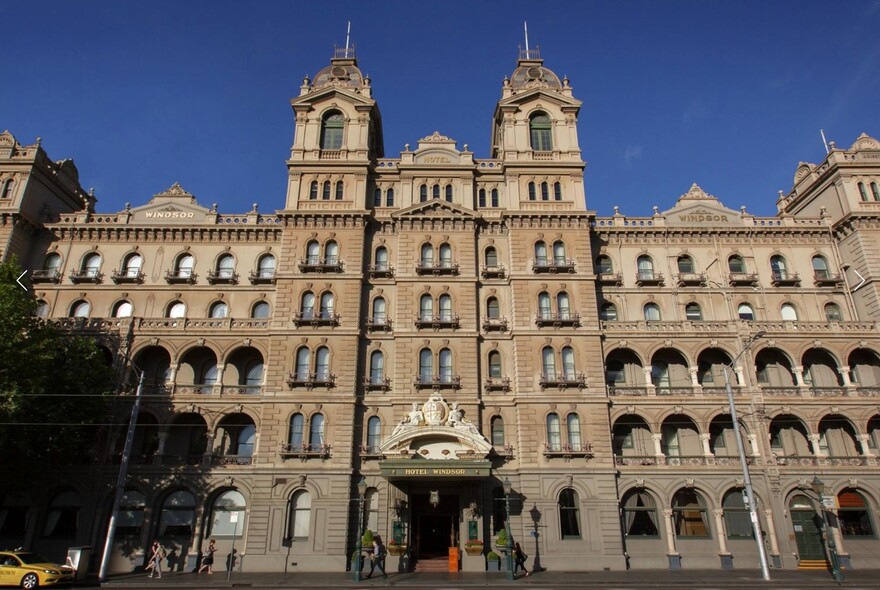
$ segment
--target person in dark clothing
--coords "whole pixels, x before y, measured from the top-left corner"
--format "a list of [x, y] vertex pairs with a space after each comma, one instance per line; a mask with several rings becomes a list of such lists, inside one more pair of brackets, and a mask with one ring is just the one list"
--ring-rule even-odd
[[528, 556], [524, 552], [518, 542], [516, 542], [513, 551], [515, 560], [514, 575], [515, 575], [518, 569], [521, 568], [527, 577], [530, 573], [525, 566], [525, 562]]
[[371, 555], [371, 565], [369, 574], [365, 577], [370, 578], [377, 566], [383, 577], [387, 577], [385, 570], [386, 549], [379, 535], [375, 535], [373, 542], [373, 551]]
[[233, 570], [235, 566], [236, 562], [236, 556], [238, 552], [238, 549], [234, 549], [227, 555], [226, 562], [226, 569], [228, 572]]

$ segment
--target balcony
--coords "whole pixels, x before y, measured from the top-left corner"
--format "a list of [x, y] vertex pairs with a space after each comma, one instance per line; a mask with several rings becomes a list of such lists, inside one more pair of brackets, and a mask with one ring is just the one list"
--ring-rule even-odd
[[372, 391], [389, 391], [391, 388], [391, 378], [380, 376], [374, 376], [372, 377], [365, 377], [363, 381], [363, 386], [365, 390]]
[[574, 259], [561, 258], [537, 258], [532, 260], [532, 271], [537, 274], [542, 273], [556, 274], [561, 273], [574, 273], [576, 267]]
[[790, 286], [799, 287], [801, 283], [798, 273], [794, 273], [790, 274], [781, 272], [771, 272], [771, 284], [776, 287], [783, 287]]
[[254, 459], [252, 455], [212, 455], [211, 460], [211, 464], [214, 466], [240, 466], [251, 465], [254, 463]]
[[509, 377], [487, 377], [484, 382], [484, 389], [488, 392], [506, 392], [511, 390]]
[[498, 457], [504, 459], [509, 459], [513, 458], [514, 454], [514, 447], [509, 444], [503, 445], [494, 445], [491, 451], [492, 456]]
[[666, 465], [671, 466], [690, 466], [707, 465], [707, 457], [700, 455], [692, 455], [688, 456], [684, 455], [667, 455], [665, 458]]
[[621, 455], [614, 455], [614, 462], [616, 466], [651, 466], [658, 465], [658, 458], [654, 456]]
[[299, 261], [298, 266], [299, 270], [304, 273], [339, 273], [343, 271], [343, 262], [333, 255], [322, 259], [317, 257], [308, 257]]
[[676, 276], [676, 284], [680, 287], [699, 287], [707, 285], [707, 279], [705, 273], [682, 273], [677, 275]]
[[482, 326], [484, 331], [491, 332], [491, 331], [504, 332], [508, 330], [508, 320], [505, 318], [490, 318], [488, 317], [483, 319]]
[[177, 466], [181, 465], [192, 466], [196, 466], [201, 465], [204, 459], [204, 455], [201, 454], [179, 455], [164, 454], [159, 456], [159, 462], [163, 465], [172, 465]]
[[608, 385], [608, 395], [612, 397], [617, 396], [648, 396], [648, 388], [644, 386], [616, 386]]
[[777, 455], [774, 451], [774, 457], [776, 465], [783, 466], [816, 466], [818, 462], [816, 457], [811, 455], [805, 456], [799, 456], [795, 455], [787, 456], [783, 456]]
[[662, 273], [656, 273], [652, 271], [639, 271], [636, 275], [636, 284], [639, 286], [664, 286], [665, 280]]
[[597, 280], [601, 285], [610, 286], [622, 286], [623, 282], [623, 277], [622, 273], [612, 273], [599, 273], [597, 276]]
[[336, 384], [336, 375], [327, 372], [321, 373], [297, 372], [292, 372], [288, 374], [287, 383], [290, 388], [301, 388], [312, 389], [316, 387], [333, 388]]
[[179, 269], [177, 270], [168, 270], [165, 275], [165, 279], [168, 284], [189, 284], [191, 285], [196, 283], [198, 275], [190, 270], [188, 269]]
[[814, 273], [814, 285], [818, 287], [838, 287], [844, 285], [844, 280], [842, 274], [832, 274], [826, 271]]
[[365, 320], [366, 329], [371, 332], [377, 332], [381, 331], [388, 332], [392, 332], [393, 328], [392, 320], [384, 317], [374, 316]]
[[334, 312], [324, 311], [317, 313], [313, 311], [299, 311], [294, 314], [292, 320], [297, 327], [303, 326], [322, 327], [337, 327], [340, 323], [340, 315]]
[[505, 278], [506, 274], [506, 270], [503, 265], [491, 266], [482, 265], [481, 270], [481, 277], [484, 279], [501, 279]]
[[693, 397], [697, 390], [692, 386], [656, 386], [655, 389], [656, 396]]
[[145, 279], [145, 273], [134, 269], [121, 271], [113, 270], [111, 277], [112, 281], [116, 284], [142, 284]]
[[460, 271], [459, 268], [459, 264], [449, 261], [434, 262], [432, 261], [419, 261], [416, 266], [416, 273], [419, 275], [432, 275], [439, 276], [458, 275]]
[[379, 265], [370, 265], [368, 268], [368, 274], [370, 278], [393, 278], [394, 274], [394, 268], [386, 264], [381, 264]]
[[260, 271], [251, 271], [249, 274], [249, 280], [253, 285], [270, 284], [276, 284], [275, 270], [262, 270]]
[[207, 279], [208, 283], [213, 285], [218, 284], [226, 284], [230, 285], [238, 283], [239, 277], [238, 273], [224, 269], [223, 270], [209, 271], [207, 275]]
[[413, 380], [414, 387], [418, 389], [425, 389], [429, 388], [437, 390], [456, 390], [461, 388], [461, 380], [460, 376], [454, 375], [416, 375]]
[[757, 273], [750, 273], [740, 272], [738, 273], [729, 273], [728, 277], [729, 285], [732, 286], [759, 286], [759, 281]]
[[556, 387], [560, 389], [575, 387], [582, 389], [586, 387], [586, 379], [584, 373], [564, 372], [562, 373], [541, 373], [539, 377], [539, 384], [542, 389], [550, 387]]
[[423, 315], [417, 316], [414, 322], [415, 326], [419, 329], [432, 328], [436, 330], [445, 329], [458, 329], [460, 326], [460, 320], [457, 315], [443, 314], [441, 315]]
[[295, 458], [299, 458], [304, 461], [308, 459], [315, 458], [325, 460], [331, 457], [331, 444], [317, 444], [313, 445], [305, 444], [282, 444], [280, 449], [279, 454], [283, 459]]
[[554, 313], [546, 311], [542, 311], [536, 314], [535, 323], [537, 327], [580, 327], [580, 314], [568, 312]]
[[558, 442], [545, 442], [543, 455], [547, 458], [563, 458], [567, 460], [577, 457], [583, 457], [588, 459], [594, 457], [594, 453], [592, 449], [592, 444], [589, 442], [578, 444], [561, 444]]
[[98, 271], [91, 269], [85, 270], [77, 270], [71, 271], [69, 277], [71, 281], [76, 284], [89, 283], [97, 284], [102, 282], [104, 274]]
[[220, 394], [223, 396], [239, 396], [243, 395], [248, 396], [257, 396], [262, 393], [263, 387], [259, 385], [222, 385]]
[[212, 384], [174, 384], [172, 392], [173, 396], [211, 395], [215, 393], [215, 389], [220, 387]]
[[57, 270], [34, 270], [31, 275], [31, 281], [33, 284], [42, 283], [59, 283], [61, 280], [61, 273]]
[[382, 454], [379, 445], [362, 445], [360, 448], [360, 457], [366, 459], [377, 459], [382, 458]]

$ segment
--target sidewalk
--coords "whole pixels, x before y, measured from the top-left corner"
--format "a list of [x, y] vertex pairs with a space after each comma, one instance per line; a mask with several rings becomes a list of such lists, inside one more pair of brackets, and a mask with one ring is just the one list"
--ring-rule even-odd
[[[350, 573], [233, 573], [231, 581], [227, 582], [225, 573], [217, 572], [212, 576], [183, 573], [165, 574], [162, 579], [149, 579], [144, 574], [115, 576], [108, 580], [102, 587], [121, 590], [158, 587], [211, 588], [249, 587], [253, 588], [306, 587], [338, 588], [373, 587], [493, 587], [516, 586], [532, 588], [685, 588], [763, 588], [784, 589], [839, 588], [827, 571], [771, 570], [771, 582], [762, 581], [759, 570], [632, 570], [612, 572], [555, 572], [546, 571], [526, 577], [520, 576], [513, 582], [507, 581], [501, 573], [421, 573], [391, 574], [386, 578], [376, 577], [355, 583]], [[846, 572], [846, 581], [840, 587], [853, 588], [880, 588], [880, 570], [851, 570]]]

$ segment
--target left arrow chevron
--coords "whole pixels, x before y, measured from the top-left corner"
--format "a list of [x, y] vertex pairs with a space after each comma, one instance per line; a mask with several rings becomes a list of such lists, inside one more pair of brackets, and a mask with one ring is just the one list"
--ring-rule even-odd
[[26, 275], [28, 271], [26, 269], [16, 280], [17, 283], [26, 291], [27, 291], [27, 287], [23, 284], [21, 283], [21, 279]]

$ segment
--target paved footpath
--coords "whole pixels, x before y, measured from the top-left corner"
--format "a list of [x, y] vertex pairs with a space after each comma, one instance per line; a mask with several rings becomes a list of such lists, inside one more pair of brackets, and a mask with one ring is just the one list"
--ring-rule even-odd
[[[144, 574], [113, 576], [102, 586], [111, 590], [129, 590], [166, 587], [191, 589], [232, 588], [385, 588], [434, 588], [441, 590], [482, 587], [501, 588], [602, 588], [610, 590], [625, 590], [643, 588], [682, 589], [696, 590], [735, 589], [740, 590], [766, 588], [776, 590], [790, 590], [836, 588], [860, 589], [880, 588], [880, 570], [851, 570], [846, 572], [846, 581], [841, 584], [834, 582], [829, 573], [821, 571], [771, 570], [771, 582], [762, 581], [759, 570], [684, 570], [680, 571], [658, 570], [633, 570], [602, 572], [567, 572], [545, 571], [526, 577], [520, 576], [513, 582], [506, 580], [503, 575], [482, 573], [423, 573], [391, 574], [386, 578], [376, 577], [355, 583], [349, 573], [233, 573], [231, 581], [227, 581], [225, 574], [218, 572], [211, 576], [182, 573], [167, 574], [161, 579], [149, 579]], [[97, 587], [96, 583], [86, 587]]]

